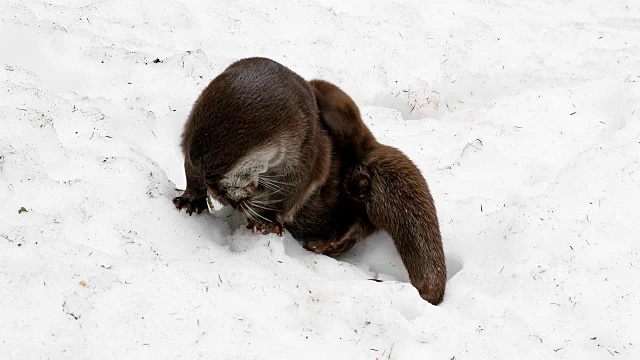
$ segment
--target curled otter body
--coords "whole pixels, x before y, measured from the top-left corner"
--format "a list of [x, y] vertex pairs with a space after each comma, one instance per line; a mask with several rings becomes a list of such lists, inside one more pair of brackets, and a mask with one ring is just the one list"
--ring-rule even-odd
[[187, 189], [173, 201], [177, 208], [198, 213], [206, 208], [206, 199], [209, 195], [245, 214], [251, 224], [258, 224], [263, 231], [280, 233], [283, 226], [309, 250], [337, 257], [347, 251], [357, 242], [380, 228], [391, 235], [409, 274], [410, 280], [424, 299], [436, 304], [442, 300], [446, 278], [444, 258], [435, 208], [426, 183], [415, 165], [398, 150], [378, 143], [362, 121], [357, 106], [345, 93], [332, 84], [317, 80], [308, 82], [284, 66], [265, 58], [250, 58], [235, 62], [207, 86], [195, 103], [184, 129], [181, 145], [184, 153]]

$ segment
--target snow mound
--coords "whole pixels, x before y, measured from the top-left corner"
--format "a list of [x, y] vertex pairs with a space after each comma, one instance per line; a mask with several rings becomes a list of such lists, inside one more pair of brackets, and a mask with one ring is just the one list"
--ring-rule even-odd
[[[0, 4], [0, 204], [0, 353], [10, 359], [160, 358], [165, 359], [377, 359], [548, 359], [639, 358], [640, 284], [637, 205], [640, 200], [640, 89], [639, 6], [626, 1], [535, 3], [457, 1], [427, 4], [417, 1], [316, 1], [255, 3], [248, 1], [71, 1], [9, 0]], [[194, 100], [211, 79], [235, 59], [250, 56], [266, 56], [282, 62], [303, 76], [336, 82], [360, 104], [364, 119], [380, 141], [401, 149], [421, 168], [431, 188], [439, 213], [450, 277], [444, 302], [437, 308], [423, 301], [412, 286], [388, 235], [376, 234], [339, 260], [306, 252], [292, 237], [258, 236], [245, 230], [242, 217], [225, 209], [212, 215], [190, 216], [176, 211], [170, 201], [185, 185], [178, 137]]]

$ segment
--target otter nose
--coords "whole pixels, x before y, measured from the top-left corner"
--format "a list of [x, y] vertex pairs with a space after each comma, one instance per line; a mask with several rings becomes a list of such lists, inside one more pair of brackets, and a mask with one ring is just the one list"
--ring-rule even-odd
[[230, 206], [231, 205], [234, 209], [238, 209], [240, 205], [240, 203], [241, 202], [237, 201], [231, 199], [227, 199], [227, 200]]
[[241, 197], [232, 196], [232, 194], [227, 193], [224, 197], [225, 201], [235, 209], [243, 210], [242, 209], [242, 208], [246, 199], [247, 198]]

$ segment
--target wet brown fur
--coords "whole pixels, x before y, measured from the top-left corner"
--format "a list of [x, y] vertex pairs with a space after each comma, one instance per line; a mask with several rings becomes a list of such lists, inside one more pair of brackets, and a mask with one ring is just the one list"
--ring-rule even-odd
[[238, 61], [213, 80], [196, 101], [185, 127], [182, 142], [187, 180], [187, 188], [183, 195], [174, 199], [176, 207], [199, 213], [206, 208], [207, 188], [224, 202], [225, 198], [217, 183], [239, 160], [257, 150], [277, 143], [285, 145], [285, 164], [274, 167], [268, 174], [276, 174], [283, 179], [285, 196], [280, 195], [277, 210], [260, 211], [264, 217], [283, 223], [296, 239], [304, 242], [307, 249], [332, 256], [337, 256], [346, 252], [357, 242], [379, 229], [390, 234], [407, 269], [411, 281], [424, 299], [434, 304], [442, 302], [446, 279], [446, 268], [436, 212], [427, 184], [417, 167], [399, 150], [378, 143], [362, 120], [357, 106], [349, 96], [333, 84], [319, 80], [307, 82], [287, 68], [268, 59], [252, 58]]

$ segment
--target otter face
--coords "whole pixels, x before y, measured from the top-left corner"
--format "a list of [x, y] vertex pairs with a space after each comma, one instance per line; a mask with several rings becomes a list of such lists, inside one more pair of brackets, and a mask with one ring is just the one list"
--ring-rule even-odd
[[252, 220], [265, 220], [265, 213], [271, 211], [278, 212], [281, 199], [286, 192], [284, 188], [288, 184], [281, 181], [282, 176], [277, 173], [278, 166], [282, 163], [284, 150], [277, 147], [271, 147], [270, 149], [254, 152], [246, 156], [235, 164], [232, 169], [223, 174], [209, 173], [205, 178], [208, 195], [214, 199], [225, 205], [230, 205], [235, 209], [243, 212]]
[[207, 185], [210, 197], [212, 196], [224, 204], [229, 205], [237, 209], [246, 202], [251, 200], [252, 197], [258, 188], [259, 178], [260, 173], [229, 174], [225, 176], [220, 180], [214, 183], [209, 182]]

